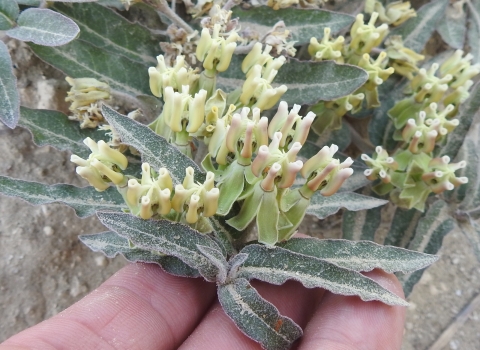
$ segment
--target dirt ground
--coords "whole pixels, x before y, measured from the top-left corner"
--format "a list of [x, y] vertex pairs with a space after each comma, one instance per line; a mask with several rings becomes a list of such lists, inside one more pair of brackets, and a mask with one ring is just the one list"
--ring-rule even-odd
[[[0, 196], [0, 313], [2, 320], [0, 327], [0, 342], [20, 331], [56, 314], [84, 296], [99, 285], [127, 262], [121, 257], [109, 259], [86, 248], [77, 238], [78, 234], [100, 232], [104, 229], [96, 218], [80, 219], [75, 216], [73, 210], [58, 204], [32, 206], [18, 199]], [[411, 304], [407, 312], [403, 350], [428, 349], [457, 315], [480, 291], [480, 267], [463, 233], [454, 231], [445, 238], [440, 260], [427, 270], [409, 298]], [[27, 180], [33, 180], [45, 183], [66, 183], [82, 186], [86, 185], [75, 173], [73, 164], [69, 162], [70, 154], [48, 147], [36, 148], [28, 131], [18, 128], [13, 131], [1, 125], [0, 130], [0, 174]], [[22, 46], [8, 42], [17, 63], [16, 67], [23, 104], [33, 108], [49, 108], [62, 107], [66, 89], [63, 75], [42, 64]], [[480, 308], [472, 312], [468, 318], [443, 349], [480, 349]]]

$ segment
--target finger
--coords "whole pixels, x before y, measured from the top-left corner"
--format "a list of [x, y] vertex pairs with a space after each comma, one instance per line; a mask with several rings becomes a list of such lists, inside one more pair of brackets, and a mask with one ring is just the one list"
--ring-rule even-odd
[[[247, 337], [236, 327], [234, 323], [225, 313], [217, 301], [212, 307], [205, 317], [189, 338], [183, 343], [180, 349], [184, 350], [191, 349], [227, 349], [231, 350], [250, 349], [261, 349], [260, 345]], [[262, 296], [277, 307], [282, 315], [289, 317], [303, 328], [315, 310], [314, 305], [318, 304], [324, 292], [322, 289], [307, 289], [297, 282], [290, 281], [280, 286], [277, 286], [253, 280], [252, 285]]]
[[151, 264], [131, 264], [122, 269], [97, 289], [71, 307], [56, 316], [14, 336], [0, 346], [0, 350], [7, 350], [11, 346], [25, 346], [40, 349], [96, 349], [176, 349], [191, 332], [207, 311], [215, 296], [215, 286], [198, 278], [194, 279], [177, 277], [167, 274], [158, 266]]
[[[327, 291], [320, 305], [306, 328], [299, 349], [304, 350], [316, 349], [320, 348], [327, 350], [339, 349], [346, 350], [359, 350], [363, 349], [374, 350], [387, 350], [400, 349], [403, 332], [405, 313], [405, 308], [400, 306], [390, 306], [377, 301], [364, 302], [359, 297], [335, 295]], [[403, 290], [398, 280], [393, 274], [389, 274], [379, 270], [375, 270], [365, 274], [390, 291], [403, 297]]]

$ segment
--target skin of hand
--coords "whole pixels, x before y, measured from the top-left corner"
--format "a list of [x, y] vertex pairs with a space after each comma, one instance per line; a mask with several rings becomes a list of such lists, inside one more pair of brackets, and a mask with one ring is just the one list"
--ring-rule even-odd
[[[246, 337], [225, 314], [216, 299], [216, 286], [199, 278], [192, 279], [176, 277], [165, 273], [158, 265], [137, 263], [126, 266], [91, 293], [69, 308], [55, 316], [10, 338], [0, 345], [0, 350], [55, 349], [210, 349], [248, 350], [260, 348], [259, 344]], [[307, 289], [297, 282], [291, 281], [279, 286], [253, 280], [252, 284], [264, 298], [276, 305], [282, 314], [291, 318], [304, 329], [304, 336], [294, 343], [292, 349], [309, 350], [317, 349], [328, 350], [390, 350], [400, 349], [404, 327], [405, 307], [389, 306], [377, 301], [364, 302], [359, 297], [335, 295], [322, 289]], [[396, 294], [403, 296], [403, 292], [397, 277], [379, 270], [364, 274]]]

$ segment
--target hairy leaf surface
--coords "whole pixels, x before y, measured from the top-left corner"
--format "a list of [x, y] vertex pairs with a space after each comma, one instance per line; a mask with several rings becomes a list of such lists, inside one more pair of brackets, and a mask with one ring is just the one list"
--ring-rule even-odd
[[439, 154], [442, 156], [447, 154], [452, 159], [454, 159], [463, 143], [466, 135], [470, 128], [470, 127], [480, 108], [480, 83], [478, 83], [470, 90], [470, 96], [467, 101], [460, 105], [458, 117], [460, 124], [450, 133], [449, 133], [447, 141], [445, 145], [441, 150]]
[[4, 176], [0, 176], [0, 192], [7, 196], [18, 197], [32, 204], [47, 204], [56, 202], [60, 202], [73, 208], [79, 217], [87, 217], [94, 214], [97, 210], [103, 210], [120, 211], [126, 207], [123, 199], [116, 189], [112, 187], [103, 192], [98, 192], [92, 187], [81, 188], [71, 185], [64, 184], [50, 185], [16, 179]]
[[218, 291], [218, 298], [221, 305], [225, 312], [243, 333], [252, 339], [260, 343], [264, 349], [271, 350], [284, 350], [289, 349], [292, 343], [297, 339], [302, 336], [302, 329], [289, 318], [281, 315], [274, 305], [265, 300], [261, 296], [249, 283], [246, 279], [240, 278], [232, 281], [231, 283], [219, 286]]
[[21, 107], [21, 116], [19, 121], [19, 125], [29, 130], [32, 134], [36, 145], [40, 146], [49, 145], [61, 150], [68, 150], [81, 157], [87, 158], [92, 151], [82, 142], [85, 138], [89, 137], [95, 140], [106, 140], [105, 132], [97, 129], [80, 129], [77, 123], [70, 121], [66, 115], [61, 112], [52, 110], [40, 110]]
[[467, 6], [469, 16], [468, 21], [467, 37], [467, 41], [470, 52], [474, 57], [472, 63], [480, 63], [480, 46], [478, 43], [478, 39], [480, 36], [480, 0], [471, 0], [467, 2], [468, 8]]
[[[441, 247], [443, 239], [447, 233], [448, 233], [454, 228], [455, 224], [453, 218], [451, 217], [447, 203], [442, 200], [438, 200], [430, 206], [428, 210], [419, 221], [413, 240], [409, 244], [408, 249], [435, 255]], [[403, 285], [406, 297], [410, 294], [414, 286], [420, 279], [423, 274], [424, 270], [420, 270], [409, 274], [398, 276]]]
[[421, 52], [435, 30], [439, 22], [443, 17], [448, 1], [449, 0], [436, 0], [423, 5], [417, 12], [417, 16], [410, 19], [398, 27], [391, 31], [391, 35], [401, 35], [405, 46], [417, 52]]
[[34, 43], [39, 45], [50, 46], [60, 46], [68, 43], [76, 38], [80, 30], [73, 20], [49, 9], [29, 8], [20, 14], [17, 20], [18, 26], [5, 32], [11, 37], [20, 40]]
[[[285, 84], [288, 88], [287, 92], [280, 99], [286, 101], [289, 105], [298, 104], [311, 104], [321, 100], [333, 100], [347, 95], [353, 92], [365, 83], [368, 78], [368, 74], [362, 69], [355, 66], [337, 64], [333, 61], [313, 62], [300, 61], [293, 59], [282, 66], [274, 80], [272, 86], [275, 87]], [[233, 56], [231, 66], [225, 73], [218, 77], [218, 85], [227, 92], [233, 91], [244, 84], [245, 76], [240, 68], [244, 56]]]
[[320, 219], [324, 219], [329, 216], [335, 214], [341, 208], [345, 208], [350, 211], [356, 211], [374, 208], [388, 203], [388, 201], [363, 195], [353, 192], [347, 192], [335, 193], [334, 195], [326, 197], [321, 195], [318, 191], [312, 196], [310, 205], [307, 209], [306, 213], [315, 216]]
[[78, 39], [68, 44], [58, 47], [48, 47], [29, 44], [36, 55], [46, 62], [59, 69], [72, 78], [77, 78], [90, 77], [108, 83], [112, 89], [132, 95], [150, 95], [148, 72], [148, 65], [133, 61], [123, 56], [116, 55], [95, 46], [90, 43]]
[[346, 269], [357, 271], [369, 271], [378, 268], [390, 273], [395, 272], [412, 272], [430, 265], [438, 259], [438, 256], [421, 253], [397, 247], [380, 245], [369, 241], [364, 241], [356, 242], [348, 240], [323, 239], [311, 238], [292, 238], [292, 239], [279, 245], [282, 248], [293, 251], [297, 253], [321, 259]]
[[455, 49], [463, 49], [464, 44], [466, 35], [466, 13], [458, 13], [453, 7], [449, 6], [446, 11], [445, 16], [439, 23], [437, 30], [440, 35], [445, 42], [450, 46]]
[[19, 14], [19, 9], [18, 4], [14, 1], [7, 1], [9, 0], [0, 2], [0, 30], [7, 30], [13, 27], [15, 23], [15, 21]]
[[112, 10], [108, 8], [95, 3], [87, 4], [56, 4], [54, 8], [75, 21], [81, 30], [79, 39], [86, 41], [115, 55], [122, 55], [134, 61], [156, 65], [155, 57], [162, 53], [158, 44], [159, 41], [167, 39], [157, 36], [153, 36], [149, 30], [138, 23], [132, 23]]
[[239, 17], [242, 28], [249, 28], [259, 32], [261, 37], [271, 30], [278, 21], [283, 20], [292, 36], [291, 40], [297, 41], [297, 44], [302, 44], [309, 43], [311, 37], [321, 38], [324, 34], [324, 28], [329, 27], [333, 35], [347, 26], [351, 25], [355, 19], [353, 16], [347, 14], [316, 9], [301, 9], [293, 8], [274, 10], [269, 6], [252, 7], [251, 9], [245, 10], [238, 6], [233, 9], [232, 18]]
[[20, 113], [19, 110], [19, 96], [17, 88], [17, 81], [12, 68], [12, 61], [7, 46], [0, 40], [0, 121], [1, 121], [10, 128], [14, 128], [18, 121]]
[[326, 289], [336, 294], [347, 295], [358, 295], [363, 301], [378, 300], [390, 305], [409, 305], [405, 301], [382, 287], [372, 280], [355, 271], [348, 270], [337, 266], [326, 261], [296, 253], [279, 247], [274, 248], [254, 244], [245, 247], [240, 253], [248, 254], [248, 258], [238, 270], [238, 277], [249, 279], [259, 279], [266, 282], [278, 285], [282, 284], [291, 279], [298, 281], [308, 288], [318, 287]]
[[79, 238], [82, 242], [92, 250], [96, 252], [103, 252], [107, 257], [112, 258], [119, 254], [123, 255], [128, 261], [133, 262], [155, 263], [162, 267], [167, 272], [170, 274], [183, 277], [200, 277], [198, 271], [185, 264], [183, 261], [173, 256], [165, 255], [136, 247], [131, 248], [128, 239], [121, 237], [117, 233], [110, 231], [100, 233], [84, 235], [80, 235]]
[[185, 176], [185, 168], [192, 167], [195, 171], [195, 180], [203, 183], [204, 179], [204, 174], [198, 165], [172, 145], [165, 139], [154, 132], [147, 126], [133, 120], [120, 114], [106, 105], [102, 105], [102, 112], [105, 118], [118, 134], [123, 142], [133, 147], [142, 154], [142, 161], [149, 163], [152, 168], [158, 171], [160, 168], [164, 167], [168, 169], [175, 184], [181, 184]]
[[214, 264], [199, 251], [197, 245], [206, 246], [221, 251], [220, 247], [210, 238], [206, 235], [202, 234], [186, 225], [166, 220], [145, 220], [125, 213], [103, 212], [98, 212], [97, 215], [101, 222], [110, 229], [133, 242], [137, 246], [143, 249], [159, 252], [168, 255], [177, 257], [191, 267], [197, 270], [209, 281], [216, 281], [216, 277], [218, 270]]

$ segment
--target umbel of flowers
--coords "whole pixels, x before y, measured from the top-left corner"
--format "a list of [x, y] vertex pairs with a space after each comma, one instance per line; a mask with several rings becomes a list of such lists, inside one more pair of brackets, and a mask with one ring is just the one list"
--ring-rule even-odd
[[[226, 222], [241, 232], [255, 220], [258, 231], [258, 240], [268, 245], [290, 238], [296, 231], [315, 192], [326, 197], [334, 194], [352, 173], [350, 157], [342, 163], [333, 156], [339, 148], [334, 145], [324, 148], [304, 163], [298, 158], [298, 154], [306, 140], [315, 116], [312, 111], [301, 117], [299, 105], [289, 108], [286, 102], [281, 102], [271, 122], [261, 114], [262, 110], [272, 108], [286, 90], [285, 85], [273, 89], [271, 82], [285, 61], [284, 57], [274, 58], [269, 54], [271, 47], [263, 48], [257, 43], [243, 61], [242, 69], [247, 76], [241, 92], [233, 99], [221, 90], [215, 90], [209, 98], [206, 89], [199, 88], [196, 72], [187, 65], [182, 57], [178, 58], [173, 67], [169, 67], [161, 55], [157, 59], [160, 65], [149, 69], [152, 93], [164, 100], [164, 107], [159, 117], [149, 126], [188, 156], [192, 156], [190, 142], [195, 138], [205, 143], [208, 152], [201, 165], [207, 172], [205, 182], [201, 184], [194, 181], [194, 169], [188, 168], [182, 184], [174, 184], [167, 168], [153, 169], [146, 163], [142, 164], [142, 175], [140, 179], [122, 173], [127, 164], [124, 156], [101, 141], [97, 144], [92, 140], [86, 140], [93, 152], [87, 160], [72, 155], [72, 160], [78, 165], [77, 172], [86, 179], [99, 191], [103, 191], [112, 183], [122, 195], [130, 213], [145, 219], [160, 217], [186, 224], [205, 232], [209, 230], [208, 218], [214, 215], [228, 215], [236, 201], [240, 204], [240, 211]], [[298, 176], [303, 176], [306, 180], [303, 186], [291, 188]], [[220, 55], [215, 60], [217, 69], [224, 56]], [[215, 34], [212, 40], [223, 41], [223, 36]], [[226, 50], [224, 55], [230, 56], [230, 51]], [[227, 106], [227, 100], [233, 101]]]
[[459, 105], [469, 97], [468, 89], [474, 84], [470, 79], [480, 72], [480, 65], [470, 65], [471, 55], [465, 55], [458, 49], [454, 54], [439, 65], [434, 63], [427, 69], [423, 68], [413, 75], [407, 90], [409, 96], [399, 102], [387, 112], [396, 129], [393, 137], [402, 144], [390, 155], [383, 147], [377, 146], [372, 157], [363, 153], [362, 158], [369, 167], [364, 174], [371, 180], [381, 180], [373, 189], [380, 194], [389, 193], [392, 201], [405, 208], [424, 209], [426, 200], [431, 193], [437, 194], [452, 189], [468, 182], [468, 178], [454, 175], [456, 171], [466, 166], [466, 161], [452, 163], [449, 157], [438, 153], [441, 147], [446, 141], [449, 135], [459, 124], [459, 120], [455, 119]]

